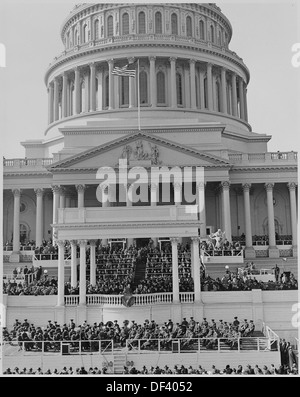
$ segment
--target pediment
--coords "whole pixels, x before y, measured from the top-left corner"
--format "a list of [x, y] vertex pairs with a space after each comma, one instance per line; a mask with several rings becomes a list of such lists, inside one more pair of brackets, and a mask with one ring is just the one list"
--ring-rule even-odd
[[229, 165], [229, 162], [222, 158], [202, 152], [172, 141], [142, 132], [138, 132], [124, 137], [85, 151], [58, 162], [49, 167], [50, 171], [60, 170], [97, 169], [103, 166], [116, 168], [119, 164], [119, 159], [126, 159], [129, 166], [141, 166], [145, 167], [150, 166], [195, 166], [212, 167]]

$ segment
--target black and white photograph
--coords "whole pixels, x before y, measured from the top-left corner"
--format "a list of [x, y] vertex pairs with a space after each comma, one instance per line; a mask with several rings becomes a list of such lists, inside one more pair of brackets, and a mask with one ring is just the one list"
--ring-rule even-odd
[[119, 2], [76, 3], [69, 1], [3, 1], [0, 5], [0, 97], [1, 177], [0, 286], [1, 378], [99, 378], [103, 392], [195, 392], [203, 378], [233, 379], [299, 377], [300, 317], [298, 246], [298, 164], [300, 91], [300, 2], [295, 0], [281, 1], [221, 1], [217, 3]]

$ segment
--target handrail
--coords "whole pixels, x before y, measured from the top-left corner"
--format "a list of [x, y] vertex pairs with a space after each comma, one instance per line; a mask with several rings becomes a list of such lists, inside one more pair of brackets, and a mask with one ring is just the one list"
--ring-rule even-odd
[[232, 249], [228, 250], [224, 249], [220, 250], [214, 250], [216, 249], [209, 250], [201, 249], [201, 251], [205, 257], [206, 256], [210, 257], [213, 256], [233, 256], [231, 257], [243, 256], [243, 249], [237, 250], [239, 249]]
[[180, 353], [184, 351], [192, 352], [196, 351], [200, 353], [204, 351], [214, 351], [220, 353], [224, 351], [230, 351], [234, 350], [239, 353], [242, 351], [258, 351], [266, 353], [272, 351], [279, 351], [279, 345], [270, 343], [269, 339], [265, 337], [207, 337], [205, 336], [200, 338], [188, 338], [184, 337], [180, 338], [170, 338], [170, 337], [159, 339], [146, 338], [132, 339], [127, 339], [126, 342], [127, 353], [139, 353], [147, 350], [154, 351], [171, 351]]

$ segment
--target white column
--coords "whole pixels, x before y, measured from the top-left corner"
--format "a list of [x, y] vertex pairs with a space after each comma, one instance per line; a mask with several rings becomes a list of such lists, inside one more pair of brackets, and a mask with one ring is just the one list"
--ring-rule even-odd
[[200, 108], [203, 109], [205, 108], [205, 98], [204, 81], [204, 72], [201, 68], [199, 74], [200, 93]]
[[244, 83], [242, 78], [240, 76], [239, 78], [239, 90], [240, 108], [240, 118], [244, 120], [245, 119], [244, 102]]
[[109, 105], [108, 109], [110, 110], [114, 108], [113, 104], [114, 102], [114, 94], [113, 96], [114, 88], [114, 76], [111, 74], [114, 66], [114, 62], [111, 58], [109, 61], [108, 59], [109, 73]]
[[236, 74], [234, 73], [232, 73], [232, 108], [232, 115], [236, 117], [238, 117], [238, 113], [237, 98], [237, 89], [236, 78]]
[[170, 92], [171, 96], [171, 107], [174, 108], [177, 106], [177, 102], [176, 83], [176, 59], [175, 57], [171, 57], [170, 59], [169, 57], [170, 64], [171, 82]]
[[178, 264], [178, 245], [179, 239], [177, 238], [170, 238], [171, 243], [172, 247], [172, 285], [173, 299], [173, 303], [179, 303], [179, 285]]
[[103, 109], [103, 73], [101, 69], [98, 73], [98, 109], [101, 110]]
[[43, 235], [43, 189], [37, 188], [39, 189], [35, 189], [36, 197], [36, 246], [38, 247], [42, 245]]
[[197, 185], [197, 201], [198, 209], [200, 224], [200, 235], [202, 238], [206, 238], [206, 215], [205, 196], [205, 182], [198, 182]]
[[86, 303], [86, 250], [87, 240], [79, 240], [80, 250], [80, 270], [79, 291], [80, 295], [79, 298], [79, 305], [85, 305]]
[[20, 202], [21, 190], [19, 189], [13, 189], [12, 192], [14, 196], [14, 207], [13, 228], [13, 252], [17, 253], [20, 249]]
[[190, 59], [189, 61], [190, 67], [190, 87], [191, 103], [191, 107], [192, 109], [196, 109], [196, 96], [195, 77], [195, 61], [194, 59]]
[[152, 56], [149, 57], [150, 65], [150, 103], [152, 107], [156, 107], [156, 80], [155, 65], [155, 61], [156, 57]]
[[248, 121], [248, 115], [247, 100], [247, 89], [245, 84], [244, 87], [244, 105], [245, 121], [249, 122]]
[[245, 238], [246, 248], [252, 248], [252, 234], [251, 221], [250, 200], [250, 192], [251, 184], [246, 183], [242, 185], [243, 189], [244, 201], [244, 207], [245, 227]]
[[74, 83], [75, 97], [75, 114], [79, 114], [81, 110], [81, 94], [80, 75], [80, 71], [79, 67], [76, 67], [75, 70], [75, 79]]
[[56, 242], [58, 246], [58, 276], [57, 301], [57, 306], [64, 306], [64, 241], [62, 240], [57, 240]]
[[59, 223], [58, 222], [58, 212], [60, 196], [60, 186], [56, 185], [54, 186], [52, 186], [53, 198], [53, 224]]
[[[150, 188], [150, 194], [151, 206], [157, 206], [159, 199], [158, 192], [159, 194], [158, 184], [156, 183], [151, 183]], [[154, 243], [154, 246], [157, 247], [158, 243], [158, 238], [156, 237], [151, 237]]]
[[95, 111], [96, 109], [96, 71], [96, 67], [95, 63], [91, 63], [89, 64], [90, 68], [90, 111]]
[[59, 208], [64, 209], [65, 207], [65, 189], [62, 187], [60, 187], [60, 193], [59, 204]]
[[290, 200], [291, 221], [292, 235], [292, 241], [293, 247], [297, 247], [297, 218], [296, 199], [296, 188], [297, 184], [293, 182], [287, 184], [289, 190]]
[[59, 118], [59, 82], [57, 77], [55, 77], [54, 80], [54, 121], [57, 121]]
[[182, 201], [182, 184], [177, 182], [173, 184], [174, 188], [174, 199], [175, 205], [180, 205]]
[[78, 194], [78, 208], [83, 208], [84, 206], [84, 192], [86, 187], [84, 186], [86, 185], [78, 184], [80, 185], [76, 185], [76, 189]]
[[87, 72], [84, 77], [84, 83], [85, 91], [84, 89], [85, 101], [85, 107], [84, 111], [87, 112], [89, 112], [90, 106], [90, 76], [88, 72]]
[[223, 216], [223, 222], [225, 234], [225, 237], [230, 243], [232, 239], [231, 232], [231, 222], [230, 201], [230, 182], [228, 181], [223, 181], [222, 183], [221, 181], [222, 190], [222, 194], [223, 204], [222, 208]]
[[66, 72], [64, 72], [63, 74], [63, 78], [62, 95], [62, 117], [66, 117], [68, 116], [67, 99], [68, 78], [68, 77]]
[[195, 303], [200, 303], [201, 301], [201, 292], [200, 271], [200, 267], [199, 246], [199, 237], [191, 237], [192, 242], [191, 251], [191, 264], [193, 271], [194, 291]]
[[226, 69], [222, 67], [221, 70], [221, 112], [226, 113], [227, 113], [227, 90], [226, 73]]
[[51, 82], [48, 87], [48, 124], [51, 124], [53, 121], [54, 99], [54, 90], [53, 83]]
[[96, 256], [95, 254], [96, 240], [91, 240], [89, 241], [90, 245], [90, 284], [93, 286], [97, 285], [96, 284]]
[[274, 217], [273, 195], [273, 191], [274, 183], [267, 183], [266, 182], [265, 187], [267, 194], [267, 200], [268, 220], [268, 224], [269, 244], [269, 248], [276, 248], [275, 228]]
[[72, 287], [76, 287], [77, 285], [77, 241], [75, 240], [70, 240], [71, 248], [71, 285]]
[[[129, 76], [129, 108], [133, 108], [135, 105], [135, 78], [130, 78]], [[130, 64], [134, 63], [135, 59], [133, 58], [128, 58], [128, 63]], [[137, 75], [137, 71], [136, 74]], [[135, 77], [137, 78], [139, 77]]]
[[209, 63], [207, 65], [207, 92], [208, 106], [208, 110], [213, 110], [213, 91], [212, 72], [212, 65], [213, 64]]

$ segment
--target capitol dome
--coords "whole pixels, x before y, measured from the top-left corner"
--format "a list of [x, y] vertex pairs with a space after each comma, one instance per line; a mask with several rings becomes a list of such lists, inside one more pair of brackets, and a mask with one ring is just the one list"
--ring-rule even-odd
[[[159, 127], [171, 128], [178, 125], [195, 126], [216, 124], [224, 126], [229, 133], [250, 136], [252, 127], [248, 124], [247, 99], [247, 85], [249, 81], [249, 71], [241, 58], [228, 48], [232, 34], [231, 23], [214, 3], [151, 4], [140, 4], [80, 4], [73, 9], [63, 23], [61, 29], [61, 37], [65, 49], [49, 66], [45, 76], [45, 82], [48, 88], [49, 98], [49, 124], [45, 132], [49, 137], [57, 135], [61, 128], [77, 125], [96, 126], [112, 129], [126, 128], [133, 130], [138, 128], [137, 113], [139, 100], [140, 123], [143, 130]], [[111, 74], [115, 66], [122, 67], [134, 62], [136, 73], [136, 78], [115, 76]]]

